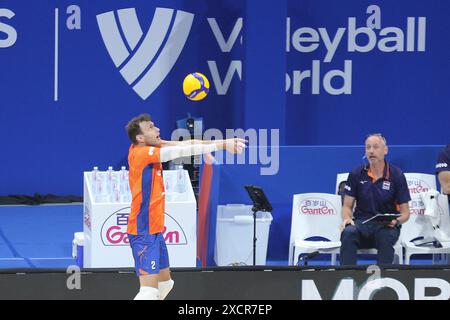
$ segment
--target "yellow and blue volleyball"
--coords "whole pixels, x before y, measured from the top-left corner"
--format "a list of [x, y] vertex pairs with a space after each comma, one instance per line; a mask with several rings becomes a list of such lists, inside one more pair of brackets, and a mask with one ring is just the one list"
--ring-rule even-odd
[[183, 91], [186, 97], [191, 100], [196, 101], [202, 100], [206, 97], [209, 92], [210, 85], [208, 80], [205, 75], [198, 72], [188, 74], [184, 79], [183, 84]]

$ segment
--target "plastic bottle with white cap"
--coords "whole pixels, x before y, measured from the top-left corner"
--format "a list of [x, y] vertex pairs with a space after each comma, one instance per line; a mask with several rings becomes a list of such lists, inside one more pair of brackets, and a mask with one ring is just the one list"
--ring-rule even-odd
[[120, 177], [120, 192], [121, 202], [127, 202], [131, 201], [131, 197], [129, 185], [129, 174], [125, 166], [121, 166]]
[[106, 173], [106, 191], [107, 201], [112, 201], [113, 199], [113, 168], [112, 166], [108, 166], [108, 169]]
[[181, 164], [177, 166], [176, 185], [175, 189], [177, 193], [183, 194], [185, 191], [186, 186], [185, 183], [185, 176], [183, 164]]
[[92, 194], [95, 200], [97, 200], [98, 195], [100, 192], [100, 176], [99, 171], [97, 166], [95, 166], [92, 171], [91, 178], [91, 186]]

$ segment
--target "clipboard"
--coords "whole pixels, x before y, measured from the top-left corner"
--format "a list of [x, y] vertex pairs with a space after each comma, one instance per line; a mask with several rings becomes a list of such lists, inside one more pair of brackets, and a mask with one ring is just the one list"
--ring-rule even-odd
[[383, 213], [385, 214], [380, 213], [368, 219], [363, 221], [362, 224], [364, 224], [370, 221], [385, 222], [389, 222], [401, 216], [401, 214], [399, 213]]

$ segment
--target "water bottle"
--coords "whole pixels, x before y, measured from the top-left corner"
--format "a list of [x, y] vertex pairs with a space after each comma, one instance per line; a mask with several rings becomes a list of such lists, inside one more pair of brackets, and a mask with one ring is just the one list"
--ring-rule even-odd
[[177, 166], [176, 183], [176, 184], [175, 188], [176, 192], [183, 194], [185, 191], [185, 175], [183, 166], [182, 164]]
[[125, 180], [126, 170], [125, 166], [122, 166], [120, 171], [119, 174], [119, 180], [120, 196], [123, 197], [125, 190]]
[[107, 172], [99, 172], [99, 186], [98, 202], [107, 202], [109, 201], [108, 197], [109, 199], [107, 184]]
[[97, 191], [98, 184], [97, 186], [97, 182], [99, 179], [99, 171], [97, 166], [95, 166], [92, 171], [91, 178], [91, 188], [94, 195], [96, 194], [98, 190]]
[[128, 171], [127, 171], [125, 166], [121, 166], [120, 177], [120, 194], [121, 202], [129, 202], [131, 201], [131, 197], [129, 185], [129, 180]]
[[113, 192], [113, 167], [111, 166], [109, 166], [107, 171], [106, 174], [106, 192], [108, 200], [111, 201], [112, 196]]
[[125, 166], [121, 166], [121, 172], [120, 170], [121, 175], [121, 179], [124, 179], [127, 174], [128, 174]]
[[116, 202], [121, 202], [120, 184], [117, 176], [113, 171], [111, 182], [112, 182], [112, 186], [111, 202], [118, 203]]
[[91, 176], [91, 186], [92, 194], [94, 199], [97, 199], [99, 192], [100, 182], [100, 178], [99, 171], [97, 166], [96, 165], [93, 169]]

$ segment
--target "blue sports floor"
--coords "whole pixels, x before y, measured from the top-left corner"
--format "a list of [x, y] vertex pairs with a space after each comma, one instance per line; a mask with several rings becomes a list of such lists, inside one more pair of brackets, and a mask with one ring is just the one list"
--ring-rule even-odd
[[57, 204], [53, 205], [27, 206], [0, 206], [0, 268], [63, 268], [76, 263], [72, 256], [72, 242], [75, 232], [83, 231], [82, 220], [82, 212], [83, 208], [82, 204]]
[[[17, 206], [0, 206], [0, 268], [64, 268], [77, 263], [72, 257], [72, 242], [74, 234], [83, 230], [82, 219], [83, 204], [56, 204], [52, 205], [28, 206], [21, 205]], [[325, 255], [320, 255], [308, 263], [312, 266], [319, 266], [330, 265], [330, 259]], [[431, 256], [417, 256], [418, 259], [411, 260], [411, 264], [432, 264]], [[363, 256], [359, 259], [358, 264], [375, 264], [374, 256]], [[287, 266], [288, 261], [267, 260], [266, 265]]]

